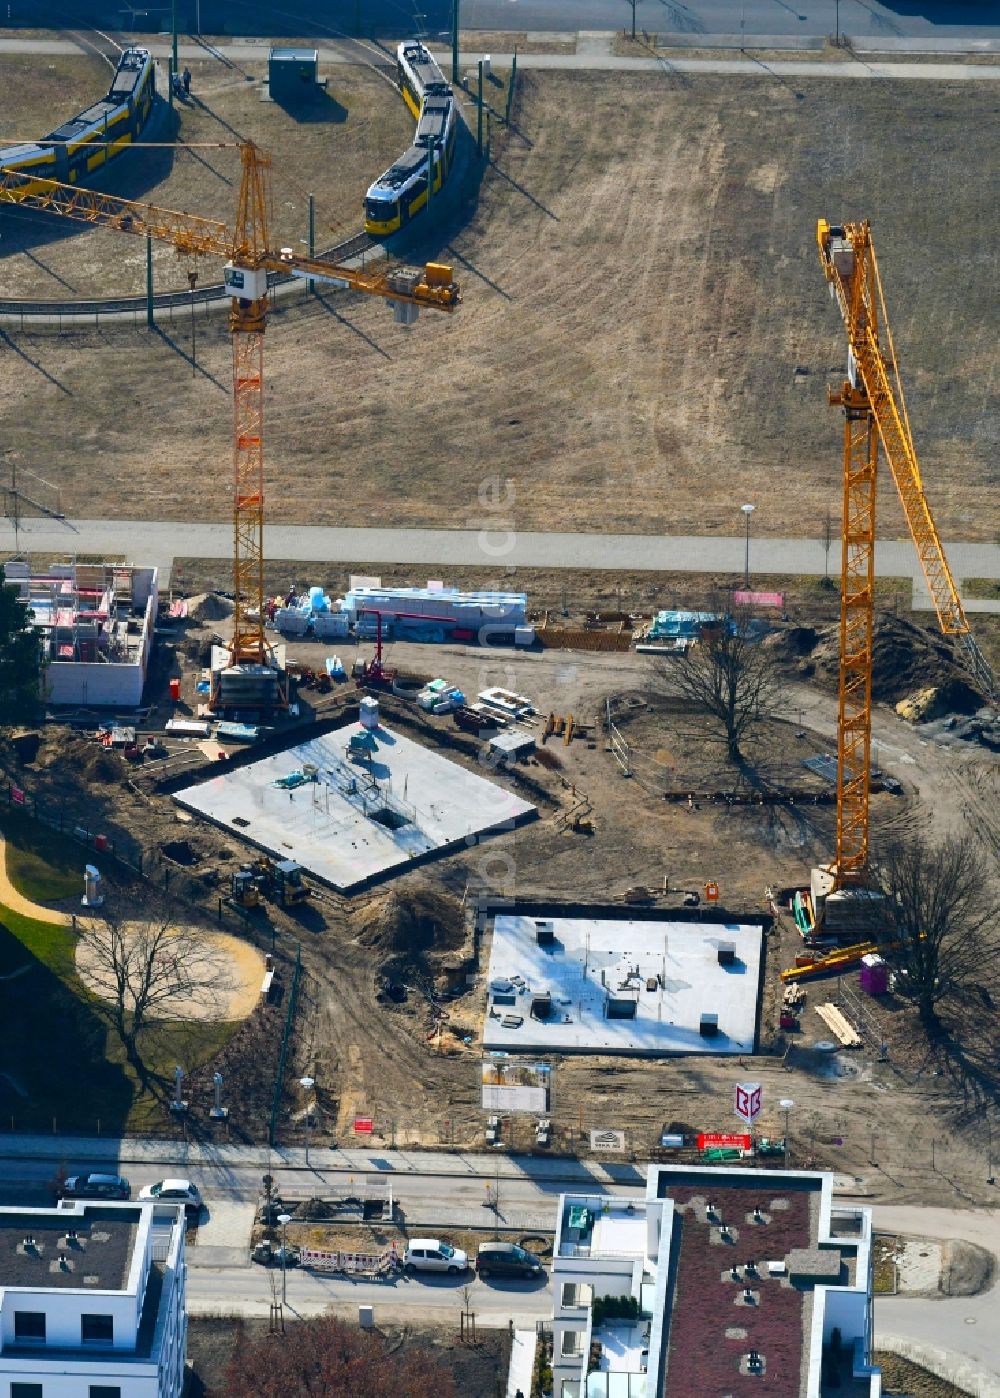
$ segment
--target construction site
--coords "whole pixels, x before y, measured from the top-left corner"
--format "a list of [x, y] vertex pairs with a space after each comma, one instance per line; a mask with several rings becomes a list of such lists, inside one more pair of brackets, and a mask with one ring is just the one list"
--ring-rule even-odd
[[[983, 396], [995, 373], [996, 316], [973, 285], [986, 266], [997, 161], [993, 84], [684, 76], [504, 70], [491, 93], [491, 148], [477, 152], [473, 89], [456, 87], [462, 127], [447, 187], [389, 250], [358, 230], [367, 183], [412, 136], [389, 48], [331, 70], [323, 100], [342, 102], [349, 120], [261, 113], [262, 63], [240, 75], [208, 57], [194, 71], [198, 102], [162, 113], [159, 142], [176, 126], [192, 151], [132, 148], [107, 180], [63, 185], [0, 168], [3, 363], [0, 398], [12, 460], [37, 463], [59, 490], [59, 508], [32, 512], [12, 477], [5, 497], [21, 523], [4, 574], [39, 636], [39, 712], [1, 744], [0, 822], [10, 860], [23, 842], [66, 872], [99, 869], [104, 903], [134, 921], [154, 894], [181, 924], [211, 932], [237, 988], [212, 1008], [182, 996], [165, 1030], [163, 1063], [182, 1051], [203, 1138], [224, 1139], [209, 1111], [213, 1073], [226, 1073], [225, 1140], [285, 1147], [356, 1144], [395, 1148], [588, 1157], [597, 1133], [618, 1162], [704, 1160], [699, 1139], [733, 1132], [733, 1083], [751, 1077], [763, 1088], [754, 1133], [789, 1165], [832, 1170], [900, 1203], [988, 1202], [1000, 1049], [996, 983], [1000, 718], [995, 409]], [[483, 543], [479, 563], [274, 554], [271, 525], [434, 531], [472, 530]], [[86, 1018], [66, 1056], [108, 1070], [102, 1120], [80, 1090], [58, 1112], [64, 1131], [179, 1133], [178, 1113], [105, 1051]], [[975, 849], [968, 931], [902, 917], [885, 851], [945, 847]], [[60, 281], [89, 297], [142, 299], [146, 247], [160, 269], [188, 261], [219, 296], [169, 309], [15, 322], [7, 300], [51, 300]], [[508, 566], [497, 539], [547, 533], [663, 536], [663, 566]], [[354, 185], [325, 175], [329, 220], [365, 244], [302, 235], [312, 200], [271, 217], [275, 177], [316, 180], [325, 119]], [[32, 926], [56, 918], [69, 946], [80, 894], [29, 897], [13, 886], [8, 971], [32, 948]], [[548, 1073], [545, 1107], [488, 1108], [483, 1068], [522, 1056]], [[14, 1130], [50, 1130], [49, 1080], [17, 1065], [0, 1077], [0, 1103]], [[118, 520], [122, 547], [95, 559], [70, 535], [91, 520]], [[58, 994], [101, 996], [101, 977], [67, 953]], [[914, 988], [922, 945], [945, 957], [929, 1010]], [[704, 569], [671, 572], [672, 537], [704, 539]], [[218, 557], [186, 551], [185, 523], [220, 524]], [[772, 565], [769, 543], [808, 543], [808, 572]], [[710, 700], [729, 665], [741, 729]], [[146, 517], [171, 527], [170, 565], [142, 534]], [[882, 540], [905, 545], [911, 565], [891, 575], [878, 558]], [[31, 549], [33, 525], [67, 531], [64, 551]], [[951, 560], [953, 540], [988, 560], [981, 578]], [[911, 181], [913, 131], [926, 140], [925, 180]]]

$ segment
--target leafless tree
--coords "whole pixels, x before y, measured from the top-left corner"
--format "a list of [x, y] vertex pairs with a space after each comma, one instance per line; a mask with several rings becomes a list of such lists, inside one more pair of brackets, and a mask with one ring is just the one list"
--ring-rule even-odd
[[186, 1017], [212, 1017], [211, 1010], [230, 982], [203, 930], [179, 927], [171, 918], [159, 916], [142, 921], [129, 921], [108, 916], [85, 921], [79, 929], [79, 956], [85, 978], [100, 997], [101, 1008], [134, 1066], [143, 1065], [138, 1045], [142, 1033], [158, 1018], [186, 1012]]
[[885, 895], [883, 925], [888, 958], [900, 969], [896, 990], [917, 1005], [923, 1027], [932, 1035], [939, 1029], [938, 1008], [944, 1000], [972, 992], [979, 998], [986, 979], [990, 979], [1000, 939], [997, 929], [1000, 915], [982, 854], [968, 839], [952, 835], [936, 846], [914, 834], [888, 841], [876, 853], [871, 866], [872, 883]]
[[718, 723], [724, 735], [730, 760], [739, 763], [743, 759], [742, 745], [753, 729], [773, 712], [780, 692], [780, 683], [769, 657], [753, 636], [750, 616], [742, 612], [703, 632], [700, 643], [668, 672], [674, 687], [683, 697]]

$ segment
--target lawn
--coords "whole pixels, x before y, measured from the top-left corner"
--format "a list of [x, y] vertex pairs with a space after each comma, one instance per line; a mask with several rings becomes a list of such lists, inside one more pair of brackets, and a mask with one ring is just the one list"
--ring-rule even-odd
[[57, 902], [82, 892], [85, 858], [83, 850], [72, 841], [32, 821], [12, 813], [0, 819], [0, 831], [6, 844], [7, 873], [12, 884], [24, 897], [35, 903]]
[[[148, 1072], [148, 1084], [141, 1084], [120, 1043], [99, 1012], [97, 1001], [85, 991], [75, 972], [75, 939], [71, 929], [31, 919], [0, 908], [0, 974], [12, 978], [0, 983], [6, 992], [0, 1037], [0, 1128], [107, 1134], [163, 1130], [166, 1122], [161, 1104], [171, 1088], [175, 1063], [181, 1063], [188, 1073], [215, 1056], [239, 1027], [237, 1023], [164, 1022], [152, 1027], [139, 1043]], [[43, 882], [48, 867], [39, 859], [36, 877]]]

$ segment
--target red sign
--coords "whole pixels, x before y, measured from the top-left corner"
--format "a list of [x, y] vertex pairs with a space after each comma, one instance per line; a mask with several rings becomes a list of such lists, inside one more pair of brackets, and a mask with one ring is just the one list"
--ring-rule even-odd
[[715, 1148], [735, 1148], [749, 1151], [751, 1147], [751, 1139], [750, 1135], [731, 1133], [702, 1133], [697, 1136], [697, 1150], [702, 1151]]
[[355, 1134], [373, 1134], [373, 1119], [370, 1117], [355, 1117], [353, 1127]]

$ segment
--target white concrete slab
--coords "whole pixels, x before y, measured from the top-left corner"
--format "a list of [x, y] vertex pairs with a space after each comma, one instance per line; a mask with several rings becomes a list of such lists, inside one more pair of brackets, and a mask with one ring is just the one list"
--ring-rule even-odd
[[[486, 1048], [522, 1052], [587, 1052], [659, 1055], [683, 1053], [736, 1054], [753, 1052], [762, 936], [760, 926], [638, 920], [594, 920], [582, 918], [549, 918], [555, 934], [551, 945], [538, 944], [535, 917], [505, 915], [495, 917], [490, 963], [490, 989], [482, 1039]], [[609, 1018], [605, 1012], [610, 998], [636, 1002], [633, 1018]], [[552, 1009], [547, 1020], [531, 1017], [532, 996], [549, 991]], [[718, 1035], [707, 1039], [699, 1034], [702, 1014], [718, 1015]], [[727, 967], [718, 963], [718, 948], [723, 942], [735, 945], [736, 963]]]
[[[378, 749], [362, 762], [347, 757], [350, 738], [361, 733], [360, 725], [350, 725], [175, 793], [179, 804], [238, 834], [280, 859], [293, 859], [314, 875], [344, 892], [403, 867], [419, 857], [462, 843], [473, 843], [483, 834], [509, 828], [536, 810], [531, 804], [425, 747], [380, 725], [374, 735]], [[274, 784], [297, 773], [307, 772], [309, 780], [291, 790]]]

